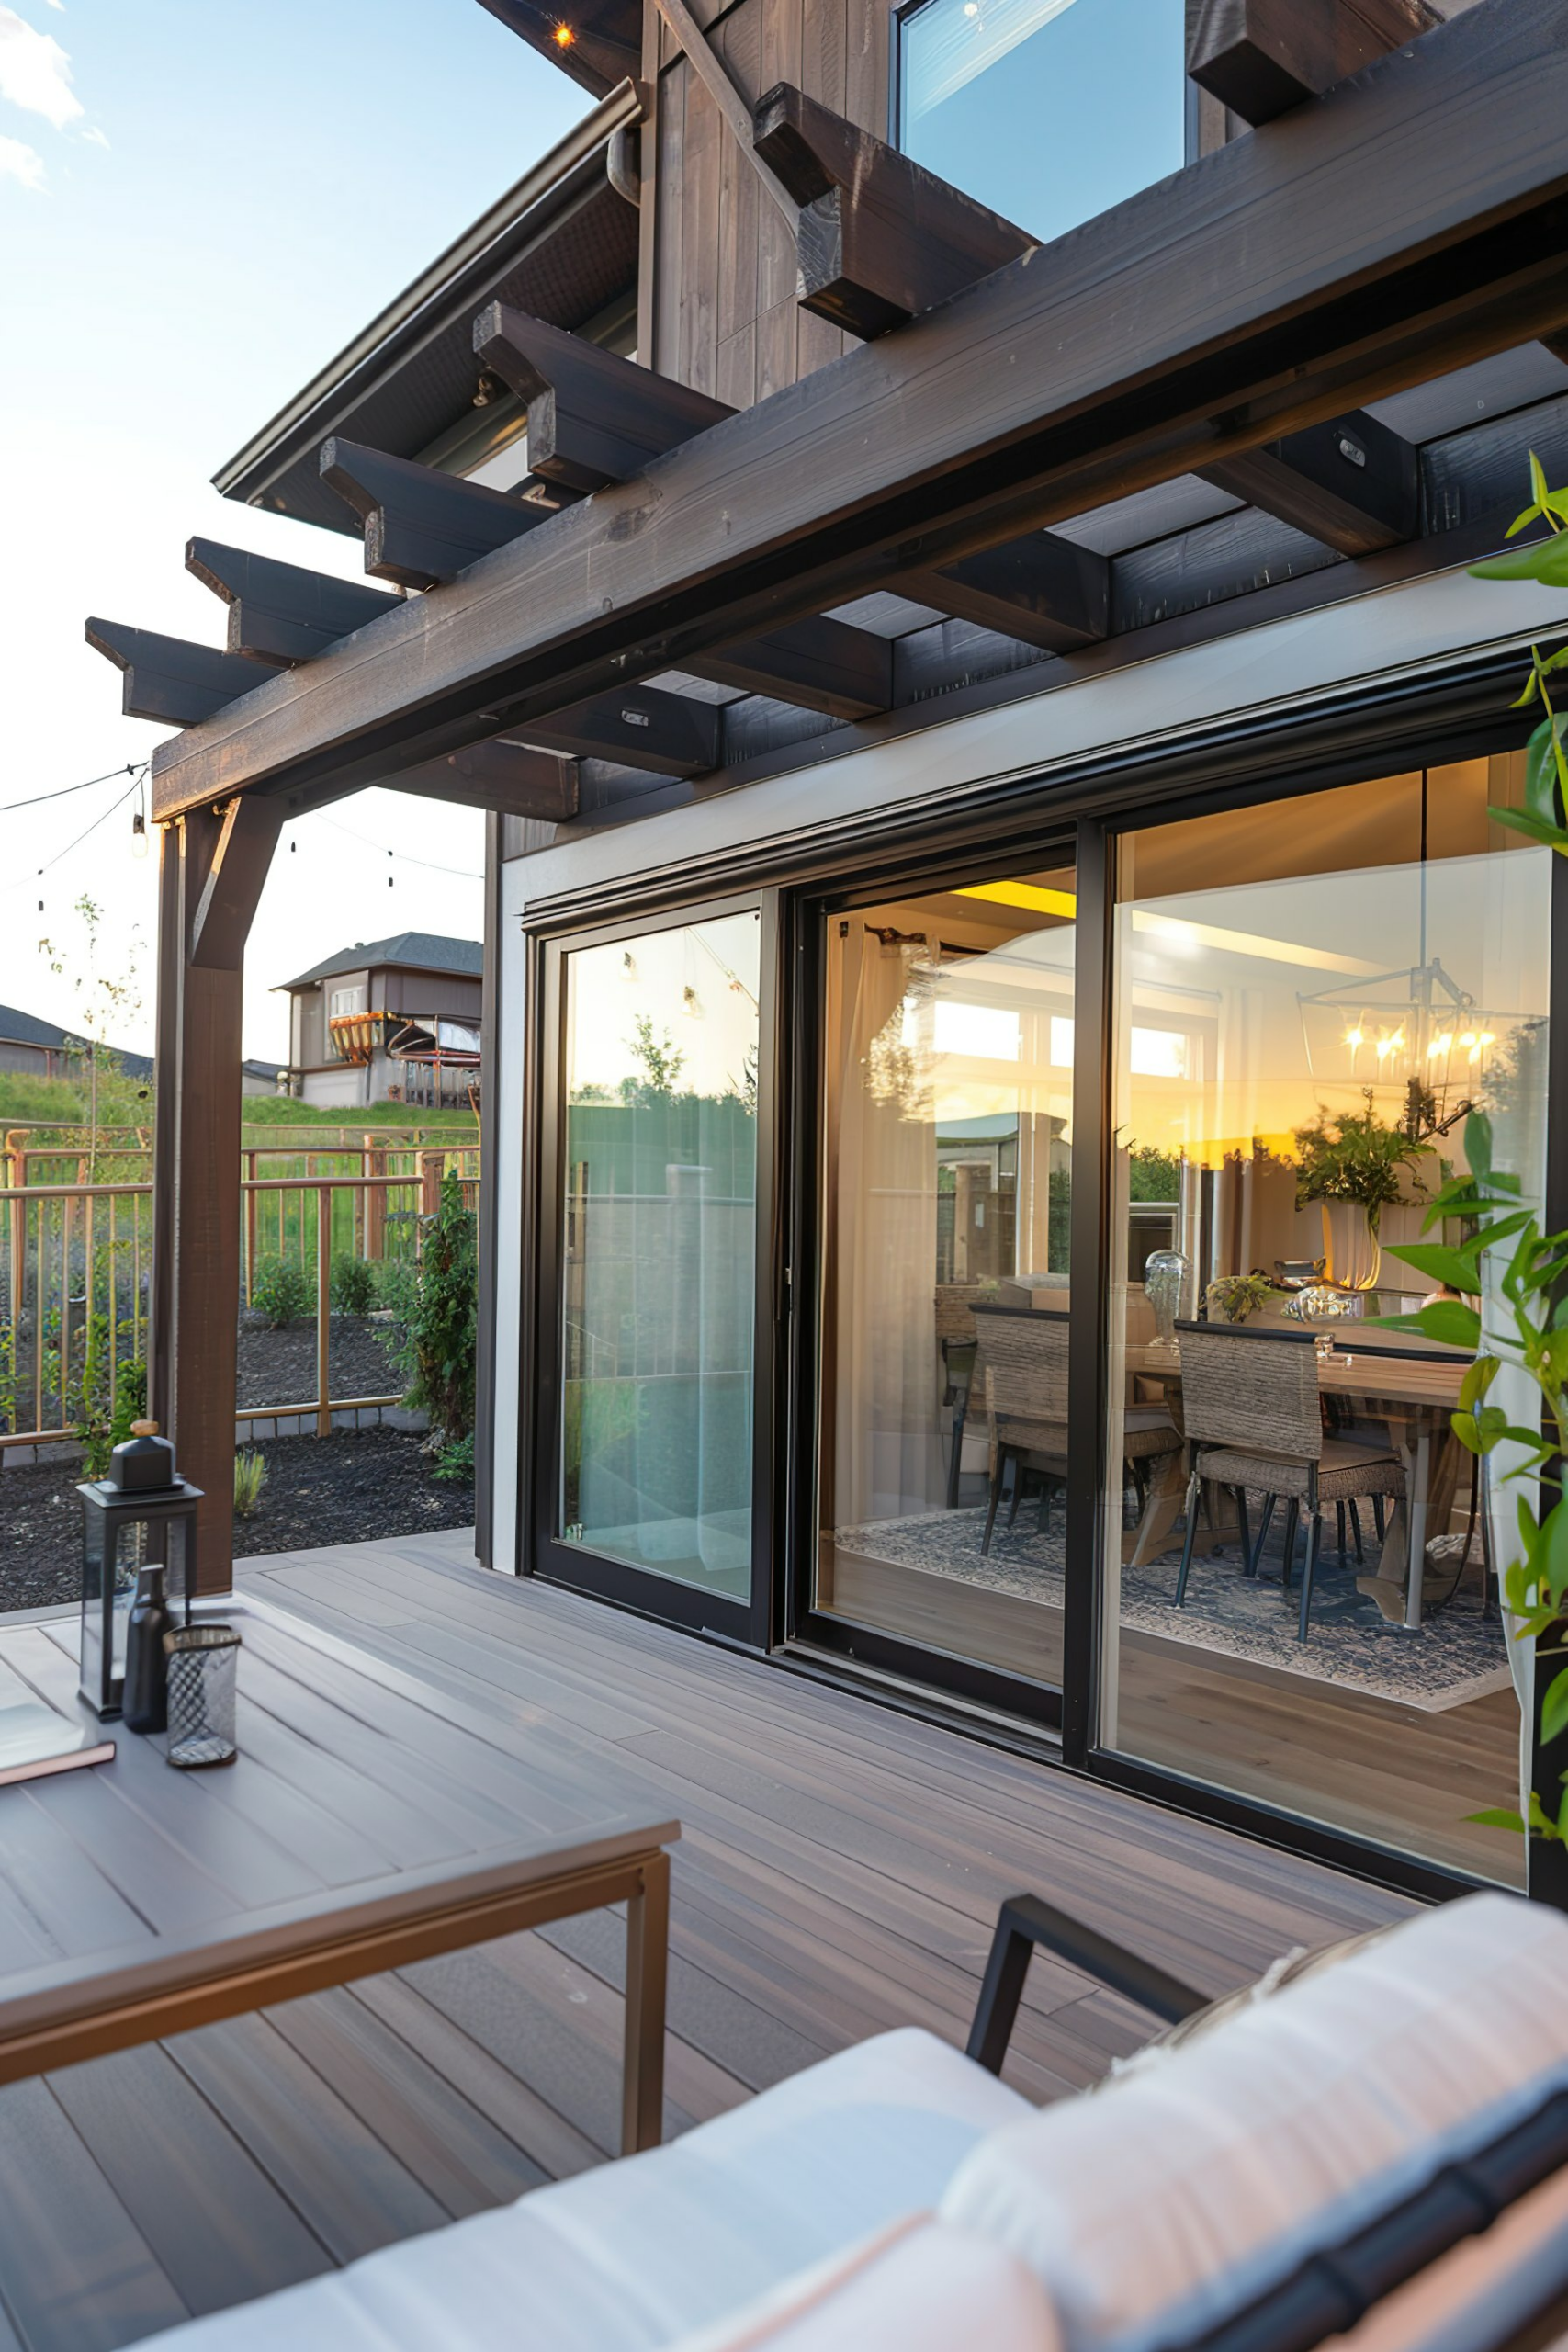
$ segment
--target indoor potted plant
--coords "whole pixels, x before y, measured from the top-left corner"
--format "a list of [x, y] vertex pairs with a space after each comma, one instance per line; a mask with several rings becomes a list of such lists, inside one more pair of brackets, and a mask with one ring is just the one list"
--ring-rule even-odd
[[[1298, 1207], [1322, 1204], [1326, 1278], [1342, 1288], [1365, 1291], [1376, 1286], [1381, 1266], [1380, 1223], [1384, 1208], [1406, 1204], [1401, 1189], [1402, 1174], [1430, 1155], [1430, 1146], [1413, 1140], [1403, 1129], [1387, 1124], [1377, 1114], [1371, 1090], [1367, 1089], [1364, 1111], [1332, 1114], [1321, 1104], [1314, 1123], [1295, 1130]], [[1417, 1194], [1426, 1191], [1417, 1175], [1411, 1180]]]

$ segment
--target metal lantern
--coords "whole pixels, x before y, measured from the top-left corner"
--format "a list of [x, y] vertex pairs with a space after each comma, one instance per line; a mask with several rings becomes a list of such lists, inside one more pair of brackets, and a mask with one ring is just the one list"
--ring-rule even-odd
[[80, 1690], [100, 1718], [118, 1717], [122, 1710], [128, 1623], [140, 1573], [149, 1566], [164, 1565], [168, 1593], [183, 1597], [187, 1622], [196, 1570], [196, 1512], [203, 1492], [176, 1475], [171, 1486], [140, 1491], [125, 1488], [106, 1478], [78, 1484], [85, 1509], [80, 1648]]

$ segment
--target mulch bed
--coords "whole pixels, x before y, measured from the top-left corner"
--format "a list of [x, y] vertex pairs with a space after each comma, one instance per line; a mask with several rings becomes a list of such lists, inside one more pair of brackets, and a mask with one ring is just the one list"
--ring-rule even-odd
[[[471, 1525], [475, 1515], [472, 1483], [436, 1480], [420, 1434], [382, 1427], [335, 1431], [330, 1438], [298, 1437], [263, 1441], [257, 1448], [267, 1461], [268, 1476], [254, 1516], [235, 1522], [235, 1555], [242, 1557]], [[74, 1600], [80, 1592], [82, 1505], [74, 1490], [75, 1464], [48, 1464], [0, 1471], [0, 1612]]]
[[[314, 1316], [277, 1330], [269, 1329], [262, 1317], [243, 1313], [239, 1323], [236, 1403], [241, 1407], [297, 1404], [316, 1397], [317, 1335]], [[389, 1326], [367, 1318], [333, 1314], [329, 1324], [331, 1394], [341, 1398], [396, 1394], [404, 1386], [404, 1376], [392, 1363], [385, 1343]]]

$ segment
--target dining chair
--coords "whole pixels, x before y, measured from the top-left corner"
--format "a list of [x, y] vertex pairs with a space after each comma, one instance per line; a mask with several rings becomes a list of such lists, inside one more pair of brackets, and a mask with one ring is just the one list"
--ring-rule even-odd
[[[1277, 1500], [1285, 1501], [1284, 1590], [1289, 1595], [1299, 1523], [1304, 1515], [1306, 1529], [1298, 1638], [1308, 1638], [1313, 1584], [1321, 1545], [1323, 1507], [1366, 1498], [1404, 1498], [1405, 1476], [1395, 1454], [1325, 1434], [1314, 1333], [1308, 1330], [1179, 1321], [1183, 1420], [1189, 1451], [1186, 1526], [1175, 1605], [1184, 1605], [1195, 1542], [1202, 1485], [1210, 1481], [1235, 1491], [1243, 1527], [1244, 1573], [1255, 1577]], [[1255, 1544], [1248, 1548], [1245, 1498], [1248, 1491], [1265, 1495], [1265, 1509]]]
[[[991, 1451], [990, 1490], [981, 1554], [988, 1554], [1009, 1466], [1014, 1472], [1009, 1525], [1016, 1518], [1026, 1474], [1038, 1472], [1048, 1481], [1042, 1506], [1042, 1532], [1048, 1524], [1050, 1481], [1065, 1481], [1067, 1468], [1068, 1312], [981, 1303], [973, 1308], [976, 1321]], [[1168, 1411], [1162, 1407], [1128, 1407], [1123, 1415], [1123, 1458], [1129, 1464], [1179, 1451], [1181, 1440]]]
[[970, 1399], [974, 1392], [977, 1335], [973, 1308], [992, 1285], [977, 1281], [938, 1283], [935, 1289], [935, 1334], [943, 1369], [942, 1406], [952, 1408], [951, 1450], [946, 1483], [946, 1499], [949, 1510], [957, 1506], [963, 1440]]

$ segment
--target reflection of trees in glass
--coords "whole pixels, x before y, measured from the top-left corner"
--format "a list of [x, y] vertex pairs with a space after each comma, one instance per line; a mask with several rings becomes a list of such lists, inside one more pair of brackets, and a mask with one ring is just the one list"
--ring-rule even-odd
[[1047, 1215], [1047, 1266], [1044, 1272], [1062, 1272], [1069, 1270], [1072, 1208], [1072, 1178], [1069, 1170], [1054, 1171], [1051, 1178]]
[[1134, 1147], [1129, 1155], [1130, 1200], [1141, 1204], [1179, 1201], [1181, 1164], [1179, 1157], [1153, 1146]]
[[656, 1034], [650, 1018], [645, 1015], [635, 1019], [633, 1038], [626, 1042], [634, 1060], [641, 1072], [620, 1081], [620, 1099], [632, 1105], [674, 1100], [686, 1057], [675, 1048], [668, 1030]]

